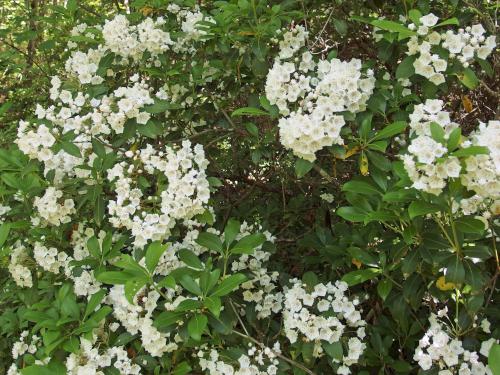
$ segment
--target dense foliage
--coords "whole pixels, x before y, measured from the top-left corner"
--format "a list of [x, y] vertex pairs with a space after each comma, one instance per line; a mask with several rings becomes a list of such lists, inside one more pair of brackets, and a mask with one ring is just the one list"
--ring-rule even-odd
[[404, 0], [400, 2], [233, 0], [229, 1], [157, 0], [49, 2], [35, 0], [7, 5], [0, 13], [0, 64], [2, 68], [0, 100], [0, 285], [0, 374], [233, 374], [237, 375], [322, 374], [500, 374], [500, 328], [498, 232], [500, 228], [500, 122], [498, 116], [496, 33], [496, 4], [458, 0], [439, 2]]

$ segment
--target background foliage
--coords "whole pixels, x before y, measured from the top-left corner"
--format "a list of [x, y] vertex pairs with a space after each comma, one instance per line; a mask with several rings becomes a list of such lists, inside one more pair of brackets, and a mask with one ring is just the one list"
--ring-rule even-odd
[[[188, 85], [195, 104], [163, 118], [164, 108], [150, 110], [161, 124], [138, 137], [140, 145], [177, 143], [185, 137], [205, 147], [212, 193], [209, 204], [214, 208], [214, 226], [221, 234], [236, 222], [246, 221], [275, 235], [274, 244], [266, 243], [272, 254], [267, 268], [279, 271], [281, 280], [300, 278], [309, 286], [341, 279], [349, 284], [352, 296], [360, 299], [367, 328], [367, 348], [360, 364], [352, 373], [394, 374], [425, 373], [412, 360], [415, 348], [428, 326], [429, 314], [447, 306], [458, 336], [473, 348], [487, 338], [475, 329], [484, 317], [491, 323], [491, 338], [500, 338], [497, 278], [500, 272], [497, 248], [498, 221], [495, 215], [487, 218], [487, 227], [477, 217], [452, 213], [452, 203], [468, 196], [464, 188], [454, 183], [439, 197], [410, 188], [411, 184], [398, 157], [401, 148], [394, 138], [406, 138], [408, 117], [416, 104], [440, 97], [465, 137], [481, 122], [498, 119], [498, 56], [496, 51], [485, 61], [477, 62], [471, 69], [451, 67], [446, 83], [435, 87], [404, 64], [406, 42], [397, 27], [372, 23], [374, 19], [388, 18], [397, 22], [400, 15], [411, 17], [410, 10], [439, 14], [441, 20], [455, 19], [460, 26], [480, 22], [491, 36], [496, 34], [498, 4], [485, 1], [299, 1], [237, 0], [231, 1], [201, 1], [197, 4], [215, 20], [203, 42], [192, 58], [196, 65], [175, 60], [169, 70], [139, 64], [140, 73], [149, 76], [155, 90], [170, 81]], [[46, 184], [41, 166], [12, 147], [20, 119], [32, 118], [36, 104], [48, 107], [51, 76], [64, 72], [64, 63], [70, 55], [66, 42], [90, 43], [70, 37], [70, 30], [79, 23], [98, 24], [123, 12], [135, 22], [164, 15], [169, 2], [160, 0], [111, 1], [5, 0], [0, 3], [0, 152], [0, 203], [12, 204], [15, 191], [29, 198], [42, 194]], [[288, 30], [298, 23], [309, 30], [308, 47], [317, 58], [362, 59], [365, 68], [374, 69], [377, 82], [365, 112], [346, 115], [347, 124], [341, 132], [346, 144], [326, 148], [317, 153], [313, 163], [298, 158], [281, 146], [277, 125], [280, 115], [265, 97], [265, 81], [278, 50], [275, 40], [278, 29]], [[72, 333], [74, 323], [91, 332], [110, 311], [89, 318], [89, 300], [75, 295], [63, 275], [44, 275], [34, 263], [30, 267], [40, 280], [34, 288], [18, 289], [8, 270], [10, 248], [17, 238], [46, 236], [61, 243], [71, 236], [73, 228], [45, 233], [28, 223], [34, 207], [26, 202], [1, 226], [0, 314], [0, 374], [6, 373], [12, 361], [11, 350], [23, 330], [31, 330], [39, 321], [34, 312], [49, 315], [54, 308], [59, 316], [75, 318], [63, 328]], [[136, 337], [111, 337], [125, 345], [133, 361], [145, 360], [144, 373], [198, 373], [190, 358], [200, 340], [235, 351], [241, 338], [232, 336], [206, 317], [208, 307], [195, 306], [185, 314], [186, 321], [194, 316], [202, 320], [201, 329], [192, 328], [177, 359], [167, 355], [158, 360], [147, 355]], [[319, 359], [313, 356], [311, 345], [304, 341], [282, 348], [284, 354], [318, 374], [332, 373], [331, 352]], [[282, 329], [280, 320], [257, 321], [249, 308], [244, 315], [252, 337], [269, 346]], [[93, 200], [78, 207], [78, 215], [98, 230], [113, 231]], [[217, 255], [202, 257], [203, 271], [226, 270], [222, 263], [239, 252], [226, 254], [208, 239], [201, 244]], [[136, 259], [111, 266], [104, 257], [104, 247], [96, 249], [102, 256], [103, 272], [130, 272], [140, 255], [130, 253], [130, 237], [123, 253], [135, 255]], [[216, 289], [206, 296], [222, 297], [225, 310], [231, 311], [231, 298], [241, 303], [236, 287], [242, 282], [235, 273], [230, 298]], [[411, 96], [398, 96], [398, 79], [411, 78]], [[73, 350], [70, 343], [50, 348], [61, 358]], [[305, 370], [284, 362], [280, 373], [303, 374]], [[129, 82], [125, 74], [109, 82], [110, 91]], [[230, 313], [226, 325], [243, 328], [236, 314]], [[376, 43], [371, 32], [378, 25], [385, 37]], [[200, 260], [189, 255], [183, 261], [195, 270]], [[114, 191], [106, 186], [98, 199], [109, 200]], [[202, 75], [208, 66], [215, 69], [211, 81]], [[327, 192], [335, 198], [329, 203], [320, 197]], [[183, 238], [182, 229], [174, 230], [172, 238]], [[176, 1], [185, 6], [195, 6], [195, 1]], [[103, 284], [123, 283], [101, 277]], [[51, 340], [44, 336], [44, 348], [51, 347]], [[194, 128], [191, 123], [202, 121], [205, 125]], [[181, 285], [192, 294], [193, 285]], [[124, 140], [124, 148], [136, 143]], [[145, 278], [143, 285], [156, 282]], [[179, 125], [173, 131], [167, 123]], [[192, 278], [202, 277], [197, 270]]]

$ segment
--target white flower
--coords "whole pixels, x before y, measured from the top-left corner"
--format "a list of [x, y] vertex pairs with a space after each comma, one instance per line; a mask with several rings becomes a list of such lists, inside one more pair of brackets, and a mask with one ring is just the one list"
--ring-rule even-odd
[[432, 13], [430, 13], [425, 16], [420, 17], [420, 21], [424, 26], [431, 27], [435, 25], [439, 19], [439, 18]]

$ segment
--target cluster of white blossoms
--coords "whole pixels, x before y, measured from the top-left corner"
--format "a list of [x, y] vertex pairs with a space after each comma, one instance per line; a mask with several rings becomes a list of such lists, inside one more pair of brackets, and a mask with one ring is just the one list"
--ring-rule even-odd
[[3, 216], [5, 216], [10, 210], [11, 212], [11, 207], [9, 206], [5, 206], [1, 204], [0, 205], [0, 226], [4, 221]]
[[54, 226], [58, 226], [62, 224], [69, 223], [71, 219], [70, 215], [76, 213], [74, 201], [71, 199], [64, 199], [63, 203], [60, 198], [63, 198], [63, 192], [53, 187], [48, 187], [45, 191], [43, 196], [39, 197], [35, 197], [33, 204], [37, 211], [38, 215], [32, 218], [33, 225], [41, 225], [43, 226], [49, 224]]
[[[37, 123], [33, 124], [21, 120], [19, 124], [16, 143], [21, 151], [31, 159], [36, 159], [45, 165], [44, 175], [51, 171], [55, 171], [54, 183], [59, 184], [65, 175], [84, 178], [91, 174], [88, 170], [75, 168], [83, 163], [83, 158], [71, 155], [63, 149], [54, 150], [56, 146], [56, 139], [64, 134], [72, 131], [76, 136], [72, 142], [81, 155], [85, 155], [91, 147], [90, 138], [84, 129], [92, 119], [90, 114], [83, 116], [78, 115], [88, 99], [80, 92], [74, 97], [69, 91], [61, 89], [61, 81], [56, 75], [51, 81], [50, 98], [56, 103], [47, 108], [37, 105], [35, 113], [39, 120], [48, 120], [53, 125], [49, 128], [44, 124]], [[90, 165], [95, 155], [91, 155], [88, 160]]]
[[[437, 315], [431, 314], [429, 320], [430, 326], [424, 336], [419, 340], [419, 344], [415, 351], [413, 358], [424, 371], [434, 368], [439, 370], [439, 375], [465, 374], [476, 375], [491, 375], [492, 373], [488, 367], [482, 363], [478, 353], [474, 351], [470, 351], [465, 349], [461, 340], [451, 337], [446, 329], [447, 326], [439, 320]], [[487, 358], [489, 350], [496, 340], [493, 338], [482, 343], [480, 354]], [[446, 312], [440, 311], [439, 316], [445, 316]]]
[[[282, 60], [286, 60], [292, 58], [300, 49], [306, 45], [306, 41], [309, 34], [306, 30], [304, 26], [299, 25], [295, 25], [290, 31], [284, 33], [282, 40], [279, 41], [279, 50], [278, 59]], [[280, 32], [282, 30], [277, 30]]]
[[481, 122], [477, 131], [470, 135], [470, 145], [486, 147], [489, 151], [488, 155], [483, 154], [470, 156], [465, 159], [465, 172], [461, 176], [461, 182], [467, 189], [475, 192], [484, 199], [490, 199], [494, 201], [500, 199], [500, 121], [489, 121], [488, 124]]
[[410, 135], [416, 134], [418, 136], [431, 136], [431, 129], [430, 127], [432, 122], [438, 123], [443, 129], [445, 133], [445, 139], [447, 139], [452, 131], [458, 127], [458, 124], [450, 120], [450, 113], [443, 110], [444, 103], [442, 100], [434, 99], [427, 99], [424, 104], [415, 105], [413, 111], [410, 115]]
[[[150, 145], [143, 149], [136, 152], [128, 151], [124, 154], [131, 160], [129, 164], [124, 161], [116, 165], [107, 172], [108, 180], [115, 183], [116, 200], [109, 200], [108, 205], [111, 224], [116, 227], [130, 229], [134, 238], [134, 244], [139, 247], [145, 245], [148, 240], [162, 240], [167, 236], [177, 221], [190, 219], [194, 216], [203, 212], [210, 196], [209, 184], [205, 172], [208, 165], [202, 145], [197, 145], [192, 148], [190, 141], [184, 141], [181, 149], [177, 150], [167, 146], [164, 151], [157, 151]], [[165, 178], [167, 186], [157, 191], [155, 196], [149, 195], [148, 200], [142, 202], [143, 193], [140, 188], [136, 187], [137, 181], [135, 177], [144, 173], [157, 177], [159, 184], [165, 184]]]
[[31, 354], [35, 354], [37, 350], [37, 345], [40, 341], [40, 337], [36, 335], [32, 335], [30, 344], [28, 342], [28, 338], [29, 332], [25, 329], [20, 336], [19, 341], [15, 342], [12, 348], [12, 358], [16, 359], [27, 353]]
[[[295, 155], [310, 161], [315, 160], [315, 153], [324, 147], [343, 143], [340, 133], [341, 128], [345, 125], [345, 121], [341, 113], [347, 111], [354, 113], [362, 111], [366, 108], [366, 103], [373, 92], [375, 84], [375, 79], [371, 70], [362, 73], [362, 64], [360, 60], [342, 61], [338, 59], [314, 61], [311, 53], [305, 50], [300, 57], [293, 57], [305, 43], [307, 33], [301, 30], [301, 26], [298, 26], [285, 34], [279, 48], [283, 48], [267, 76], [265, 90], [270, 103], [277, 105], [281, 114], [285, 116], [280, 119], [279, 124], [280, 139], [282, 144], [293, 151]], [[285, 59], [292, 59], [291, 63]]]
[[[285, 334], [291, 343], [295, 343], [299, 338], [307, 342], [315, 342], [313, 355], [319, 357], [324, 352], [321, 343], [322, 339], [330, 344], [341, 341], [347, 341], [348, 352], [343, 355], [341, 360], [333, 360], [341, 363], [337, 373], [342, 374], [350, 374], [349, 366], [358, 362], [366, 346], [361, 340], [365, 337], [365, 328], [366, 322], [362, 319], [360, 311], [356, 306], [360, 304], [358, 299], [350, 300], [345, 294], [349, 286], [344, 282], [338, 280], [334, 283], [318, 284], [309, 292], [306, 286], [299, 279], [291, 279], [291, 287], [284, 289], [284, 306], [283, 313]], [[356, 336], [349, 337], [349, 328], [356, 329]]]
[[112, 366], [118, 371], [120, 375], [137, 375], [141, 373], [141, 369], [139, 365], [133, 364], [126, 350], [122, 347], [110, 347], [100, 354], [99, 347], [96, 343], [96, 338], [92, 341], [86, 339], [82, 337], [80, 339], [80, 347], [78, 353], [71, 353], [67, 358], [65, 364], [68, 375], [102, 375], [106, 374], [103, 370]]
[[[160, 28], [166, 23], [163, 18], [159, 17], [155, 20], [148, 18], [136, 25], [131, 25], [125, 15], [116, 15], [113, 19], [105, 21], [102, 31], [103, 43], [98, 46], [94, 49], [90, 49], [86, 52], [77, 51], [73, 51], [65, 66], [67, 72], [77, 77], [82, 84], [91, 84], [96, 85], [101, 83], [105, 80], [99, 73], [99, 65], [102, 59], [110, 52], [121, 58], [122, 61], [116, 59], [115, 63], [121, 63], [128, 64], [130, 59], [134, 62], [138, 62], [146, 51], [150, 54], [150, 59], [155, 62], [157, 56], [169, 50], [174, 43], [171, 39], [169, 33]], [[72, 30], [72, 34], [78, 35], [85, 32], [87, 25], [83, 24]], [[87, 33], [86, 37], [93, 37], [92, 34]]]
[[90, 296], [99, 291], [102, 285], [95, 277], [94, 271], [90, 265], [83, 265], [76, 268], [71, 261], [81, 261], [87, 258], [90, 254], [87, 248], [87, 241], [95, 235], [101, 247], [106, 234], [103, 230], [96, 234], [92, 228], [87, 228], [80, 222], [75, 230], [72, 231], [71, 238], [72, 256], [68, 256], [64, 265], [64, 270], [65, 276], [73, 282], [74, 286], [74, 291], [77, 296]]
[[272, 349], [268, 347], [258, 348], [250, 344], [246, 354], [239, 356], [237, 369], [232, 365], [228, 364], [221, 360], [219, 352], [212, 348], [208, 353], [201, 350], [197, 353], [201, 370], [210, 375], [277, 375], [279, 362], [276, 355], [282, 353], [278, 342], [277, 341]]
[[[464, 169], [459, 158], [448, 154], [450, 150], [432, 137], [431, 124], [437, 125], [442, 129], [444, 142], [448, 140], [451, 132], [459, 126], [450, 121], [449, 113], [442, 110], [444, 103], [440, 100], [427, 100], [424, 104], [416, 105], [414, 111], [410, 116], [410, 135], [417, 135], [411, 141], [408, 147], [408, 154], [402, 155], [404, 166], [415, 188], [433, 194], [438, 195], [442, 192], [450, 178], [459, 178], [463, 186], [476, 193], [477, 197], [488, 203], [496, 211], [495, 201], [500, 200], [500, 121], [491, 121], [487, 123], [481, 123], [478, 129], [467, 138], [462, 138], [458, 143], [461, 149], [466, 151], [468, 147], [477, 146], [486, 148], [487, 154], [475, 154], [464, 158]], [[463, 202], [464, 212], [476, 212], [481, 206], [478, 199], [474, 198]]]
[[496, 46], [495, 36], [491, 36], [487, 38], [484, 35], [485, 31], [482, 25], [478, 24], [472, 26], [465, 29], [459, 29], [457, 33], [452, 30], [448, 30], [444, 33], [440, 33], [434, 30], [439, 19], [432, 13], [420, 18], [420, 24], [418, 27], [413, 23], [408, 25], [409, 30], [416, 30], [418, 35], [410, 37], [408, 44], [408, 55], [416, 55], [417, 57], [413, 64], [416, 74], [423, 76], [436, 85], [446, 82], [444, 74], [449, 64], [446, 59], [439, 56], [438, 52], [433, 52], [433, 47], [442, 47], [449, 51], [449, 58], [458, 60], [464, 67], [468, 67], [475, 56], [484, 60], [489, 56]]
[[180, 24], [180, 32], [172, 48], [177, 53], [196, 53], [196, 48], [193, 43], [201, 40], [208, 32], [198, 24], [201, 22], [216, 23], [212, 17], [201, 12], [197, 5], [194, 9], [186, 8], [181, 8], [178, 4], [172, 3], [168, 5], [167, 10], [176, 16], [177, 23]]
[[10, 260], [8, 268], [11, 275], [15, 283], [20, 287], [25, 287], [30, 288], [33, 286], [33, 282], [32, 275], [30, 269], [24, 264], [29, 258], [26, 247], [22, 245], [20, 241], [17, 241], [12, 249], [10, 256]]
[[446, 147], [432, 138], [431, 133], [431, 123], [437, 124], [444, 131], [444, 139], [446, 140], [454, 129], [459, 126], [455, 123], [451, 122], [450, 117], [448, 112], [442, 110], [444, 103], [440, 100], [432, 100], [428, 99], [424, 104], [416, 105], [414, 111], [410, 116], [410, 135], [416, 135], [407, 148], [409, 153], [402, 156], [405, 168], [416, 189], [437, 195], [441, 193], [446, 186], [446, 181], [450, 178], [458, 178], [461, 170], [461, 165], [458, 158], [451, 156], [442, 158], [449, 151]]
[[68, 259], [68, 255], [64, 252], [59, 252], [57, 248], [53, 247], [48, 248], [39, 242], [35, 242], [33, 249], [34, 259], [40, 267], [46, 271], [56, 274], [60, 273], [60, 268], [65, 266]]
[[[277, 271], [268, 271], [266, 264], [269, 260], [271, 254], [269, 252], [262, 250], [262, 245], [255, 248], [252, 254], [243, 254], [231, 264], [231, 268], [233, 272], [249, 272], [248, 280], [241, 284], [241, 288], [243, 291], [243, 301], [254, 303], [257, 319], [263, 319], [269, 317], [273, 313], [280, 313], [282, 306], [283, 294], [277, 290], [279, 274]], [[243, 222], [240, 228], [240, 232], [236, 238], [238, 240], [250, 234], [256, 229], [260, 230], [262, 228], [256, 228], [252, 225]], [[263, 232], [266, 237], [266, 241], [274, 243], [275, 239], [268, 230]]]
[[147, 18], [137, 25], [131, 25], [124, 15], [118, 15], [112, 20], [107, 20], [103, 26], [102, 33], [104, 40], [104, 46], [112, 52], [126, 59], [130, 58], [137, 61], [142, 57], [143, 53], [147, 51], [154, 57], [168, 50], [169, 46], [173, 44], [169, 33], [160, 29], [165, 23], [164, 18], [159, 17], [155, 20]]
[[[152, 315], [157, 306], [157, 302], [160, 296], [156, 291], [148, 291], [144, 288], [135, 295], [134, 300], [134, 304], [132, 304], [126, 299], [123, 285], [116, 285], [111, 288], [106, 300], [107, 303], [113, 306], [113, 314], [115, 317], [129, 333], [134, 335], [139, 333], [141, 337], [142, 347], [154, 357], [160, 357], [165, 353], [174, 351], [179, 347], [175, 342], [168, 342], [169, 334], [158, 331], [153, 325]], [[180, 342], [180, 338], [177, 334], [174, 339]]]

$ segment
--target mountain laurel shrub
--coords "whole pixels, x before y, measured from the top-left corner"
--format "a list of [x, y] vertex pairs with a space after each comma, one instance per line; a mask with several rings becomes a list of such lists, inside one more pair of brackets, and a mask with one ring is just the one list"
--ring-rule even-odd
[[489, 16], [463, 1], [382, 3], [244, 0], [208, 2], [180, 1], [132, 1], [128, 11], [91, 24], [76, 23], [67, 38], [63, 67], [48, 83], [48, 100], [19, 121], [11, 146], [0, 150], [0, 255], [1, 261], [0, 332], [5, 350], [0, 359], [5, 374], [177, 374], [295, 374], [500, 374], [498, 279], [500, 271], [498, 243], [500, 204], [500, 123], [495, 117], [498, 95], [494, 90], [496, 34]]

